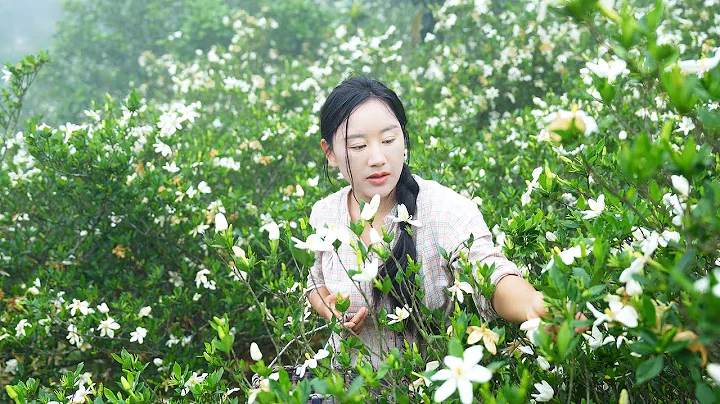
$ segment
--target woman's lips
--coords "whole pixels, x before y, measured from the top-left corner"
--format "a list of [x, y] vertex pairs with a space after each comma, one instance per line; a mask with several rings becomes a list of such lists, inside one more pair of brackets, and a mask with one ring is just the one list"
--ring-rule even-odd
[[375, 185], [382, 185], [386, 182], [389, 177], [389, 173], [384, 175], [375, 177], [370, 177], [366, 179], [372, 184]]

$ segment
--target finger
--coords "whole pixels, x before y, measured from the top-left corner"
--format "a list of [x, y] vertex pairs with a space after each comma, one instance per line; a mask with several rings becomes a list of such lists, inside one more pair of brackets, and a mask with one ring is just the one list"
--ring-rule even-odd
[[364, 329], [364, 327], [366, 320], [364, 319], [362, 319], [357, 325], [355, 328], [357, 333], [359, 334], [362, 329]]
[[367, 313], [367, 309], [366, 308], [362, 308], [348, 321], [351, 321], [357, 323], [366, 317]]

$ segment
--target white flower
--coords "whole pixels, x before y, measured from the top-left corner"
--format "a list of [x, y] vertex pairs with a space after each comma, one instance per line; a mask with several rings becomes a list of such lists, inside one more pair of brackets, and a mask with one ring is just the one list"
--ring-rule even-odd
[[359, 282], [369, 282], [375, 279], [378, 273], [379, 262], [377, 258], [373, 258], [370, 262], [366, 262], [363, 266], [362, 271], [352, 276], [352, 280]]
[[306, 359], [303, 365], [302, 365], [296, 369], [296, 373], [301, 379], [304, 375], [307, 367], [310, 367], [312, 370], [318, 366], [318, 361], [325, 358], [329, 356], [330, 352], [324, 349], [321, 349], [311, 358], [309, 354], [305, 353]]
[[[422, 386], [429, 387], [431, 384], [431, 380], [427, 377], [412, 371], [412, 374], [419, 377], [409, 385], [409, 389], [416, 392], [420, 393], [423, 391]], [[425, 372], [429, 372], [435, 370], [439, 367], [440, 363], [437, 361], [431, 361], [426, 364]]]
[[609, 63], [602, 59], [600, 59], [597, 64], [589, 62], [586, 63], [586, 67], [593, 73], [598, 76], [602, 78], [607, 78], [609, 83], [614, 82], [615, 78], [619, 75], [625, 72], [626, 64], [625, 60], [614, 60]]
[[689, 197], [690, 190], [690, 186], [688, 180], [684, 176], [672, 175], [671, 177], [672, 185], [679, 194], [685, 198]]
[[172, 334], [166, 343], [167, 348], [168, 347], [172, 347], [172, 346], [177, 344], [181, 341], [175, 336], [173, 335]]
[[105, 314], [109, 312], [109, 308], [105, 302], [103, 302], [103, 303], [97, 306], [96, 306], [99, 312], [103, 314]]
[[160, 153], [163, 157], [166, 157], [172, 154], [172, 149], [166, 144], [161, 141], [159, 141], [153, 145], [155, 147], [155, 151], [156, 153]]
[[473, 387], [472, 383], [484, 383], [489, 381], [492, 377], [492, 372], [488, 369], [478, 364], [482, 358], [484, 349], [482, 345], [476, 345], [466, 349], [463, 354], [463, 358], [447, 355], [443, 361], [447, 368], [442, 369], [431, 377], [431, 381], [446, 380], [436, 391], [434, 397], [434, 402], [440, 402], [445, 400], [453, 394], [457, 390], [463, 404], [471, 403], [473, 399]]
[[250, 348], [250, 353], [252, 360], [257, 362], [258, 361], [262, 359], [262, 354], [257, 344], [258, 343], [252, 342]]
[[706, 370], [708, 374], [714, 381], [717, 385], [720, 385], [720, 364], [716, 363], [708, 363], [706, 367]]
[[86, 388], [84, 384], [80, 384], [77, 391], [73, 394], [67, 397], [69, 404], [84, 404], [90, 400], [89, 396], [92, 392], [90, 389]]
[[588, 202], [588, 207], [591, 209], [580, 211], [584, 214], [583, 219], [591, 219], [596, 217], [600, 215], [604, 211], [605, 207], [605, 198], [602, 193], [597, 200], [589, 199]]
[[410, 216], [407, 209], [404, 204], [400, 204], [397, 208], [398, 213], [397, 217], [391, 217], [392, 221], [396, 223], [400, 222], [404, 222], [417, 227], [421, 227], [422, 223], [418, 220], [413, 220], [411, 214]]
[[317, 234], [313, 234], [308, 236], [307, 240], [303, 242], [303, 241], [294, 237], [291, 237], [291, 240], [295, 242], [295, 247], [301, 249], [305, 249], [309, 251], [317, 252], [332, 251], [334, 248], [332, 244], [325, 241]]
[[171, 173], [176, 173], [180, 171], [180, 169], [176, 164], [174, 161], [168, 164], [166, 163], [162, 168]]
[[215, 233], [226, 230], [229, 226], [226, 218], [223, 213], [217, 213], [215, 216]]
[[390, 313], [386, 316], [391, 319], [393, 320], [388, 322], [388, 325], [397, 323], [405, 320], [409, 318], [411, 309], [406, 305], [402, 307], [395, 307], [395, 314]]
[[691, 118], [684, 116], [683, 116], [681, 121], [678, 125], [678, 129], [675, 130], [675, 132], [683, 132], [686, 137], [689, 133], [689, 132], [695, 129], [695, 125]]
[[371, 200], [370, 204], [365, 204], [362, 210], [361, 214], [361, 218], [367, 221], [370, 221], [376, 213], [379, 207], [381, 198], [379, 194], [375, 194]]
[[146, 306], [142, 308], [141, 308], [138, 313], [138, 317], [143, 318], [141, 317], [150, 316], [151, 310], [152, 310], [150, 306]]
[[333, 224], [326, 224], [326, 225], [317, 230], [316, 234], [324, 239], [324, 241], [332, 245], [337, 239], [343, 244], [349, 245], [351, 241], [350, 233], [348, 229], [344, 227], [337, 226]]
[[262, 226], [259, 230], [262, 231], [267, 230], [269, 235], [268, 236], [269, 240], [273, 241], [274, 240], [278, 240], [280, 237], [280, 230], [278, 224], [273, 221]]
[[204, 374], [197, 376], [197, 372], [193, 372], [191, 376], [185, 383], [180, 395], [184, 396], [189, 392], [191, 388], [198, 384], [202, 383], [205, 379], [207, 377], [208, 373], [202, 373]]
[[67, 306], [67, 308], [70, 308], [72, 317], [76, 315], [76, 311], [80, 311], [81, 314], [86, 315], [90, 312], [89, 305], [90, 304], [86, 301], [80, 301], [77, 299], [73, 299], [72, 303]]
[[531, 395], [537, 402], [546, 402], [552, 399], [554, 395], [554, 391], [552, 387], [548, 383], [548, 382], [543, 379], [541, 383], [535, 383], [534, 386], [538, 392]]
[[131, 335], [130, 342], [135, 342], [136, 340], [139, 344], [143, 344], [144, 340], [147, 334], [147, 330], [145, 328], [141, 327], [136, 327], [135, 331], [131, 332]]
[[553, 242], [557, 240], [557, 237], [553, 232], [547, 231], [545, 234], [546, 239], [551, 242]]
[[453, 285], [446, 290], [450, 291], [451, 295], [453, 299], [457, 299], [459, 303], [463, 303], [464, 299], [463, 292], [468, 294], [472, 294], [472, 286], [467, 282], [461, 282], [456, 278]]
[[3, 76], [2, 77], [5, 82], [9, 82], [12, 79], [13, 73], [12, 73], [6, 69], [3, 69], [2, 72]]
[[8, 373], [12, 374], [16, 374], [16, 373], [18, 369], [18, 361], [15, 359], [10, 359], [5, 362], [5, 372]]
[[178, 273], [174, 271], [168, 271], [170, 277], [169, 280], [175, 287], [181, 287], [185, 284], [184, 283], [182, 279]]
[[301, 185], [298, 184], [296, 187], [295, 195], [298, 197], [303, 197], [304, 195], [304, 191]]
[[166, 137], [174, 134], [176, 130], [182, 128], [179, 115], [174, 111], [168, 111], [161, 116], [156, 126], [161, 129], [160, 136]]
[[110, 317], [105, 320], [101, 321], [99, 328], [100, 332], [100, 336], [107, 336], [113, 338], [115, 334], [115, 330], [120, 329], [120, 325], [111, 317]]
[[538, 356], [536, 359], [538, 365], [541, 369], [546, 371], [550, 369], [551, 366], [548, 360], [542, 356]]
[[610, 335], [604, 338], [602, 333], [595, 324], [593, 325], [592, 330], [590, 335], [583, 333], [582, 335], [586, 340], [591, 349], [593, 350], [608, 343], [615, 341], [614, 337]]
[[206, 181], [202, 181], [198, 184], [197, 188], [200, 193], [206, 194], [211, 193], [211, 189], [208, 185]]
[[697, 60], [683, 60], [678, 62], [678, 65], [681, 71], [686, 74], [691, 74], [695, 73], [701, 79], [705, 74], [707, 72], [713, 69], [717, 66], [720, 61], [720, 48], [717, 48], [714, 56], [710, 58], [704, 58]]
[[77, 333], [78, 330], [76, 325], [72, 324], [70, 324], [67, 329], [68, 330], [68, 334], [65, 339], [68, 339], [70, 344], [75, 345], [78, 347], [82, 346], [84, 341], [83, 340], [81, 336]]
[[199, 288], [201, 284], [206, 286], [209, 282], [206, 276], [207, 275], [211, 273], [208, 269], [204, 268], [196, 273], [195, 279], [196, 283], [196, 287]]
[[523, 322], [520, 326], [520, 330], [525, 331], [527, 337], [534, 346], [536, 343], [536, 334], [539, 328], [541, 322], [540, 318], [534, 318]]
[[593, 325], [597, 326], [605, 322], [618, 322], [629, 328], [635, 328], [638, 324], [638, 314], [634, 307], [623, 304], [618, 296], [610, 295], [605, 298], [609, 301], [609, 307], [604, 313], [599, 311], [589, 302], [586, 304], [589, 310], [592, 312], [596, 319]]
[[21, 319], [15, 328], [16, 332], [16, 337], [25, 336], [26, 336], [25, 328], [30, 328], [33, 326], [25, 319]]

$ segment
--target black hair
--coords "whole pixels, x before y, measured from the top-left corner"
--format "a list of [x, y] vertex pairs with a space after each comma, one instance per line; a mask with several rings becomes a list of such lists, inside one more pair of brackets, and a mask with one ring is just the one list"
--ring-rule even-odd
[[[410, 141], [407, 129], [407, 117], [402, 103], [395, 93], [377, 80], [363, 76], [358, 76], [347, 79], [333, 89], [320, 110], [320, 130], [322, 139], [332, 148], [334, 136], [341, 124], [345, 124], [345, 136], [347, 140], [349, 117], [357, 108], [368, 100], [375, 99], [384, 103], [396, 117], [401, 127], [408, 155], [410, 150]], [[378, 273], [380, 277], [390, 277], [393, 291], [388, 297], [391, 303], [401, 307], [405, 304], [412, 309], [410, 318], [405, 325], [406, 332], [411, 332], [416, 329], [412, 319], [420, 319], [420, 303], [414, 292], [416, 275], [405, 272], [408, 265], [408, 257], [415, 263], [417, 259], [416, 243], [409, 231], [409, 225], [401, 222], [398, 228], [399, 236], [392, 252], [392, 256], [384, 264]], [[395, 189], [395, 196], [398, 204], [404, 204], [409, 215], [415, 215], [417, 196], [419, 192], [419, 185], [412, 175], [410, 166], [404, 162], [399, 180]], [[379, 289], [373, 288], [373, 297], [376, 311], [381, 305], [384, 296]], [[407, 274], [401, 283], [396, 280], [396, 275], [400, 269]], [[330, 180], [327, 164], [325, 160], [325, 175]], [[346, 163], [349, 168], [349, 159], [346, 152]], [[350, 171], [350, 184], [354, 182]]]

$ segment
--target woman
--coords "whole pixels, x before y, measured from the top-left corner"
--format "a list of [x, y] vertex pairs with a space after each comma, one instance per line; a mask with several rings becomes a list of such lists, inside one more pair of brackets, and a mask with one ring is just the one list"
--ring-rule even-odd
[[[344, 81], [333, 90], [320, 111], [321, 146], [330, 167], [337, 168], [350, 185], [315, 203], [309, 221], [315, 229], [326, 226], [344, 228], [360, 219], [360, 201], [370, 203], [374, 195], [380, 195], [380, 203], [372, 223], [367, 225], [359, 239], [368, 247], [371, 243], [371, 231], [395, 231], [395, 238], [391, 244], [392, 255], [381, 268], [379, 277], [388, 275], [393, 282], [393, 291], [388, 297], [373, 287], [373, 282], [354, 282], [348, 275], [348, 270], [359, 270], [354, 249], [344, 244], [336, 251], [316, 253], [316, 261], [308, 277], [308, 297], [313, 308], [324, 318], [341, 317], [334, 307], [339, 293], [350, 298], [350, 307], [345, 315], [344, 327], [356, 334], [365, 344], [371, 354], [370, 360], [376, 369], [383, 360], [383, 353], [394, 347], [403, 348], [403, 339], [416, 340], [413, 331], [402, 335], [382, 326], [378, 330], [369, 316], [370, 310], [384, 307], [391, 313], [395, 307], [408, 306], [414, 321], [406, 320], [406, 330], [414, 331], [414, 325], [420, 323], [420, 303], [432, 310], [438, 308], [450, 311], [453, 306], [446, 290], [455, 283], [454, 262], [472, 233], [474, 239], [471, 248], [465, 251], [469, 261], [496, 266], [490, 281], [497, 286], [492, 297], [474, 296], [483, 317], [491, 319], [497, 316], [516, 323], [539, 317], [545, 313], [543, 295], [522, 278], [516, 266], [505, 258], [492, 242], [490, 232], [474, 202], [439, 184], [413, 175], [405, 162], [406, 150], [410, 148], [406, 116], [402, 103], [394, 92], [375, 80], [358, 76]], [[421, 303], [411, 288], [415, 281], [396, 283], [395, 276], [399, 268], [406, 269], [408, 256], [421, 265], [418, 275], [425, 293]], [[404, 205], [412, 219], [401, 222], [397, 219], [398, 205]], [[340, 334], [332, 337], [335, 350], [339, 350]], [[442, 250], [452, 253], [451, 264], [443, 257]]]

